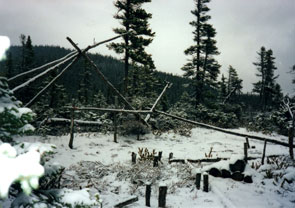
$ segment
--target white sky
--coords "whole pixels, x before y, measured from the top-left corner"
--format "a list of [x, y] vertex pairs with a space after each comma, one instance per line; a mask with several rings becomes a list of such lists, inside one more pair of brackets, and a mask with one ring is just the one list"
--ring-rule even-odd
[[[291, 83], [292, 77], [287, 73], [295, 63], [295, 0], [212, 0], [209, 6], [212, 10], [208, 13], [212, 16], [211, 22], [217, 30], [217, 45], [221, 53], [217, 58], [222, 66], [221, 73], [227, 73], [228, 64], [237, 69], [239, 75], [243, 80], [244, 91], [252, 91], [252, 84], [258, 80], [255, 75], [256, 69], [252, 63], [256, 61], [257, 53], [261, 46], [272, 49], [276, 58], [277, 72], [280, 76], [278, 80], [285, 92], [292, 93], [294, 88]], [[83, 48], [93, 43], [94, 37], [97, 42], [115, 36], [111, 29], [119, 25], [113, 17], [116, 11], [112, 0], [0, 0], [0, 35], [6, 35], [10, 37], [12, 44], [19, 44], [19, 37], [21, 33], [31, 36], [33, 44], [52, 45], [58, 45], [69, 48], [70, 44], [65, 40], [68, 35]], [[190, 12], [194, 7], [194, 0], [154, 0], [144, 7], [154, 15], [150, 22], [152, 28], [156, 35], [148, 50], [152, 55], [158, 70], [180, 75], [182, 74], [181, 67], [185, 64], [188, 57], [184, 55], [183, 51], [192, 44], [192, 33], [193, 29], [188, 23], [195, 18]], [[118, 56], [104, 46], [93, 51], [106, 55]]]

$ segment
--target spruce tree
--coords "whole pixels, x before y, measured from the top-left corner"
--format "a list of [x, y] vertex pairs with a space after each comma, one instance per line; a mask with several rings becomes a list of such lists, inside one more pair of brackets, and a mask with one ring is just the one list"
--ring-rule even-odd
[[[129, 85], [129, 69], [133, 67], [133, 70], [140, 70], [145, 67], [151, 70], [155, 69], [154, 63], [152, 59], [151, 55], [146, 52], [145, 49], [152, 41], [155, 34], [149, 27], [148, 21], [152, 16], [151, 14], [146, 12], [141, 6], [145, 3], [151, 2], [151, 0], [117, 0], [114, 4], [118, 11], [114, 16], [115, 19], [119, 20], [122, 27], [114, 29], [114, 32], [121, 35], [127, 33], [127, 34], [123, 36], [123, 42], [119, 43], [112, 43], [108, 45], [110, 49], [113, 49], [116, 53], [120, 54], [124, 54], [125, 71], [124, 80], [124, 92], [126, 95]], [[133, 85], [136, 85], [137, 79], [133, 80]]]
[[83, 71], [80, 75], [82, 78], [79, 84], [78, 95], [78, 100], [80, 104], [85, 105], [89, 105], [91, 102], [92, 93], [91, 89], [92, 89], [91, 74], [90, 69], [91, 71], [91, 65], [85, 59], [84, 64]]
[[278, 68], [275, 65], [275, 57], [273, 56], [273, 52], [271, 49], [267, 50], [266, 51], [265, 47], [261, 47], [260, 52], [258, 52], [259, 57], [258, 58], [258, 62], [253, 63], [257, 68], [258, 72], [256, 75], [261, 78], [260, 79], [260, 80], [254, 84], [253, 92], [259, 93], [261, 106], [262, 110], [266, 110], [267, 107], [272, 105], [273, 97], [275, 90], [276, 83], [275, 80], [279, 77], [274, 75], [274, 71]]
[[206, 4], [210, 2], [210, 0], [195, 0], [196, 5], [196, 9], [190, 12], [195, 16], [196, 20], [189, 23], [195, 28], [193, 32], [195, 44], [187, 49], [185, 50], [185, 54], [191, 56], [191, 60], [181, 69], [184, 71], [184, 76], [190, 78], [194, 81], [195, 89], [195, 107], [197, 108], [198, 104], [203, 103], [206, 95], [204, 92], [208, 89], [216, 86], [216, 81], [219, 71], [220, 66], [214, 58], [214, 56], [219, 54], [216, 46], [216, 42], [214, 39], [216, 32], [212, 25], [208, 24], [208, 21], [211, 17], [206, 13], [210, 10]]
[[243, 80], [239, 79], [236, 69], [234, 69], [230, 64], [228, 72], [228, 79], [227, 86], [228, 94], [232, 92], [233, 91], [234, 91], [233, 93], [234, 95], [238, 93], [239, 94], [241, 93], [242, 85], [242, 81]]

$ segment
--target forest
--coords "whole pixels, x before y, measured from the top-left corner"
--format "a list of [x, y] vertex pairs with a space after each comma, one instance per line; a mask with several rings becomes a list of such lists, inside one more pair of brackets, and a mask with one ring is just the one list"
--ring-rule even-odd
[[[83, 49], [68, 36], [67, 39], [73, 49], [50, 45], [35, 45], [31, 34], [19, 34], [19, 44], [10, 46], [0, 64], [0, 164], [5, 170], [0, 175], [0, 207], [180, 207], [238, 207], [240, 203], [245, 207], [294, 207], [295, 178], [294, 145], [295, 111], [295, 98], [283, 92], [277, 80], [280, 74], [273, 49], [262, 46], [255, 51], [256, 59], [253, 63], [258, 81], [253, 84], [251, 92], [243, 92], [243, 79], [239, 74], [239, 69], [229, 64], [226, 74], [221, 74], [221, 65], [216, 58], [220, 55], [216, 39], [218, 33], [211, 22], [209, 0], [195, 0], [195, 8], [191, 9], [193, 42], [183, 53], [188, 57], [181, 69], [183, 76], [163, 72], [156, 68], [153, 58], [146, 50], [157, 36], [149, 22], [154, 16], [143, 7], [152, 0], [117, 0], [113, 3], [117, 11], [113, 17], [120, 25], [113, 29], [114, 38], [94, 43]], [[89, 51], [102, 44], [106, 44], [108, 49], [118, 54], [121, 58], [107, 56]], [[295, 63], [290, 68], [290, 75], [295, 74]]]

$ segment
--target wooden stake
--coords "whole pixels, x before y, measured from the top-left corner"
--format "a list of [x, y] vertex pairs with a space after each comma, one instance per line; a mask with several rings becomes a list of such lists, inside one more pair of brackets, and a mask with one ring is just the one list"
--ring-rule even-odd
[[171, 153], [173, 152], [169, 153], [169, 162], [173, 157], [173, 153]]
[[74, 114], [75, 108], [75, 104], [73, 101], [73, 104], [71, 112], [71, 119], [70, 134], [69, 146], [72, 150], [73, 148], [74, 132], [74, 116], [75, 112]]
[[159, 157], [158, 156], [154, 156], [153, 165], [153, 167], [158, 167], [158, 163]]
[[[117, 113], [114, 113], [114, 142], [117, 143]], [[115, 107], [117, 110], [118, 106], [118, 98], [119, 97], [115, 96]]]
[[261, 164], [263, 165], [264, 164], [265, 154], [266, 150], [267, 140], [264, 141], [264, 146], [263, 151]]
[[248, 144], [246, 143], [244, 143], [244, 159], [247, 164], [248, 158]]
[[159, 151], [158, 155], [159, 161], [161, 161], [162, 155], [162, 151]]
[[167, 190], [167, 186], [160, 186], [159, 189], [159, 193], [158, 206], [161, 207], [165, 207], [166, 205], [166, 198]]
[[203, 181], [204, 179], [203, 184], [204, 182], [203, 186], [203, 190], [204, 192], [208, 192], [209, 190], [209, 176], [206, 172], [203, 176]]
[[132, 156], [131, 154], [132, 158], [132, 163], [135, 164], [136, 164], [136, 153], [132, 152]]
[[246, 141], [248, 148], [249, 150], [250, 148], [249, 139], [250, 138], [246, 137]]
[[146, 193], [145, 197], [146, 201], [146, 206], [150, 207], [150, 203], [151, 191], [151, 184], [146, 184]]
[[199, 191], [200, 187], [201, 177], [201, 173], [197, 173], [196, 176], [196, 182], [195, 180], [196, 187]]
[[[293, 141], [294, 143], [294, 125], [293, 123], [292, 127], [289, 128], [288, 137], [289, 147], [289, 151], [290, 157], [293, 161], [294, 159], [294, 154], [293, 150], [294, 146]], [[293, 122], [294, 124], [294, 121]]]

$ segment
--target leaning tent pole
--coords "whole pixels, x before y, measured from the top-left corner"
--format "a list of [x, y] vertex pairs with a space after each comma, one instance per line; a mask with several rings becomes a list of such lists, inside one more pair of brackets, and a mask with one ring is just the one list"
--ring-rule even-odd
[[[151, 113], [153, 113], [155, 108], [164, 94], [168, 87], [169, 89], [172, 85], [172, 83], [167, 83], [166, 85], [159, 96], [158, 97], [157, 99], [150, 110]], [[148, 114], [144, 120], [147, 122], [148, 122], [150, 118], [150, 114]]]
[[[115, 94], [117, 94], [120, 99], [126, 104], [129, 109], [134, 110], [135, 110], [132, 106], [127, 100], [113, 85], [104, 75], [97, 66], [89, 57], [85, 52], [85, 50], [81, 51], [81, 49], [70, 39], [72, 38], [67, 37], [67, 39], [78, 52], [94, 67], [97, 73], [101, 78], [111, 89]], [[139, 114], [135, 114], [145, 125], [150, 126], [144, 119], [143, 120]]]
[[41, 96], [43, 92], [47, 90], [57, 79], [59, 79], [62, 74], [75, 63], [77, 62], [80, 56], [78, 56], [80, 55], [76, 56], [72, 62], [67, 65], [59, 74], [55, 77], [42, 89], [24, 106], [27, 107], [28, 107], [32, 105], [35, 101], [37, 99]]
[[48, 69], [37, 75], [25, 82], [17, 86], [13, 89], [12, 88], [12, 92], [18, 91], [19, 90], [25, 87], [31, 83], [35, 81], [41, 77], [45, 75], [51, 71], [55, 69], [61, 65], [67, 62], [77, 56], [78, 56], [77, 54], [75, 55], [73, 55], [65, 59], [59, 63], [53, 66]]
[[35, 72], [40, 70], [46, 68], [63, 61], [69, 57], [73, 55], [77, 55], [78, 54], [77, 51], [74, 51], [61, 58], [51, 62], [45, 64], [41, 66], [37, 67], [25, 72], [18, 74], [15, 76], [8, 79], [9, 82], [11, 82], [22, 77], [26, 75], [28, 75]]

